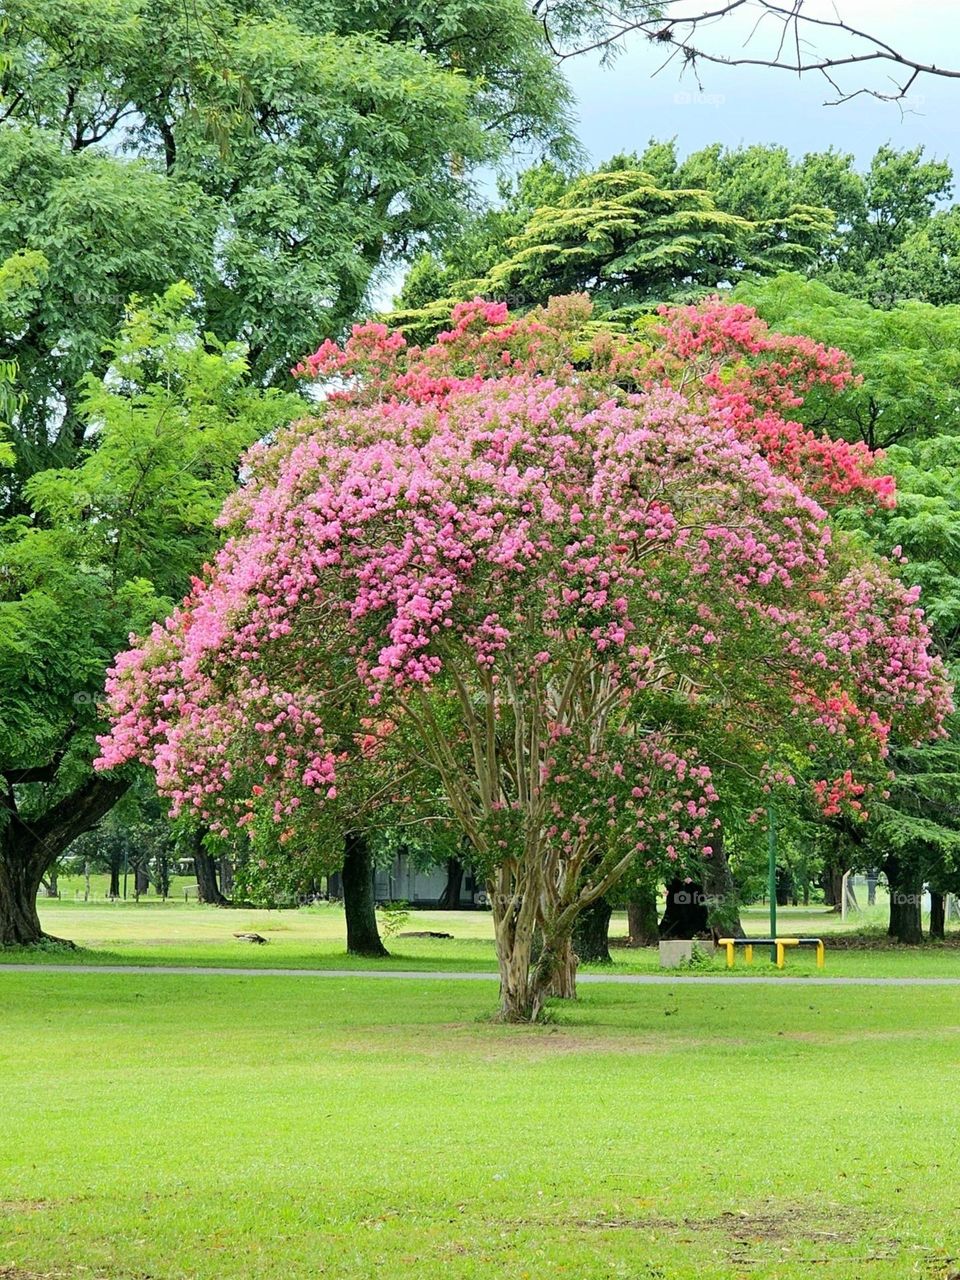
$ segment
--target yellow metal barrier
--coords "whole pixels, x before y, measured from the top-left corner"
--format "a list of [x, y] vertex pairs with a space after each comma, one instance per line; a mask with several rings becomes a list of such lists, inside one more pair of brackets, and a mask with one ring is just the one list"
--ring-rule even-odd
[[747, 965], [752, 965], [754, 946], [770, 946], [776, 949], [776, 966], [780, 969], [785, 968], [786, 948], [807, 946], [815, 948], [817, 969], [823, 969], [825, 965], [825, 949], [823, 940], [819, 938], [718, 938], [718, 945], [725, 948], [727, 968], [733, 968], [735, 953], [738, 946], [743, 948]]

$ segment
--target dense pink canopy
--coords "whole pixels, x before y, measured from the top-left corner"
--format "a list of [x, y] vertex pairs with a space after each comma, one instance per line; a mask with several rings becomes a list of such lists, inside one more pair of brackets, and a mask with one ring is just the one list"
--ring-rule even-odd
[[359, 328], [344, 350], [327, 343], [300, 370], [334, 381], [316, 415], [248, 455], [248, 480], [225, 510], [226, 544], [172, 618], [118, 659], [107, 685], [113, 728], [102, 740], [101, 769], [146, 762], [176, 809], [192, 809], [221, 832], [276, 830], [289, 839], [323, 809], [439, 792], [468, 832], [478, 857], [493, 862], [535, 838], [608, 860], [626, 849], [652, 863], [711, 851], [716, 761], [733, 756], [764, 783], [789, 782], [803, 761], [824, 812], [856, 811], [878, 777], [891, 733], [913, 741], [938, 732], [951, 702], [914, 590], [901, 583], [890, 563], [865, 556], [832, 530], [825, 507], [842, 500], [892, 501], [892, 486], [865, 449], [816, 437], [786, 416], [811, 385], [844, 386], [852, 376], [846, 357], [803, 340], [770, 335], [751, 312], [718, 304], [668, 313], [643, 345], [604, 335], [581, 337], [587, 311], [580, 300], [562, 300], [520, 322], [492, 304], [467, 304], [434, 346], [422, 353], [379, 325]]

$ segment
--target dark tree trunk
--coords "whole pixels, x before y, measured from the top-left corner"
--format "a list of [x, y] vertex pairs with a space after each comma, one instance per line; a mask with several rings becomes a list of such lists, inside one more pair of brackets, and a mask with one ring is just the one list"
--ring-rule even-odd
[[446, 863], [446, 884], [438, 902], [438, 908], [446, 910], [452, 910], [459, 909], [464, 871], [463, 863], [457, 857], [449, 857]]
[[930, 938], [942, 941], [945, 939], [945, 907], [946, 903], [945, 894], [931, 890], [930, 896], [931, 900], [929, 931]]
[[787, 869], [778, 866], [776, 870], [776, 897], [778, 906], [786, 906], [790, 904], [791, 899], [795, 899], [795, 893], [792, 875]]
[[741, 937], [744, 933], [739, 914], [739, 896], [729, 862], [726, 855], [723, 829], [717, 829], [712, 836], [713, 855], [704, 861], [704, 888], [706, 893], [709, 924], [714, 940], [720, 937]]
[[572, 944], [573, 950], [580, 963], [613, 964], [608, 944], [608, 931], [613, 908], [605, 897], [600, 897], [581, 911], [576, 918], [573, 931]]
[[19, 816], [12, 788], [8, 787], [6, 799], [6, 822], [0, 837], [0, 946], [33, 946], [50, 939], [42, 930], [37, 911], [37, 897], [43, 876], [78, 836], [93, 827], [114, 805], [129, 784], [112, 782], [94, 775], [75, 791], [67, 795], [27, 823]]
[[842, 904], [842, 884], [844, 869], [834, 864], [828, 864], [824, 869], [821, 879], [824, 892], [824, 903], [834, 911], [840, 913]]
[[905, 944], [917, 944], [923, 941], [921, 916], [922, 894], [922, 878], [904, 866], [896, 856], [891, 855], [884, 862], [883, 866], [888, 882], [890, 898], [890, 913], [888, 935]]
[[656, 892], [654, 885], [647, 887], [638, 887], [634, 892], [635, 896], [627, 904], [628, 933], [631, 946], [636, 947], [657, 945], [659, 937]]
[[116, 854], [111, 854], [109, 868], [110, 873], [109, 896], [113, 898], [119, 898], [121, 890], [120, 887], [120, 874], [122, 862], [121, 856]]
[[376, 918], [374, 892], [374, 861], [367, 839], [358, 833], [348, 833], [344, 840], [344, 860], [341, 875], [347, 934], [347, 951], [352, 954], [382, 958], [388, 954], [380, 938]]
[[150, 881], [148, 872], [144, 864], [138, 863], [135, 869], [135, 894], [137, 898], [147, 893], [150, 886]]
[[58, 872], [55, 865], [42, 880], [42, 884], [46, 898], [56, 899], [59, 895], [58, 890]]
[[666, 906], [665, 912], [659, 924], [659, 934], [662, 939], [693, 939], [709, 932], [708, 911], [704, 889], [701, 884], [684, 881], [676, 878], [667, 885]]
[[168, 854], [164, 852], [157, 854], [155, 870], [155, 880], [157, 895], [164, 899], [169, 895], [170, 887], [170, 866]]
[[541, 934], [541, 946], [534, 966], [533, 981], [546, 995], [556, 998], [567, 999], [576, 999], [576, 973], [580, 958], [574, 949], [570, 935], [555, 938], [548, 944]]
[[216, 861], [203, 847], [203, 833], [199, 832], [195, 838], [194, 853], [194, 863], [200, 901], [209, 905], [225, 906], [229, 905], [226, 897], [222, 894], [218, 882]]
[[46, 936], [42, 929], [37, 911], [37, 900], [42, 874], [39, 868], [28, 859], [7, 854], [0, 859], [0, 946], [33, 946], [45, 940]]

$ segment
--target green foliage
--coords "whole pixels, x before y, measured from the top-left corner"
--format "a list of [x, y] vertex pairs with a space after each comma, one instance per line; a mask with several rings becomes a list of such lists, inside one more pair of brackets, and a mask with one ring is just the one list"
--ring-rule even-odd
[[17, 359], [22, 400], [14, 419], [15, 482], [4, 506], [21, 510], [20, 491], [29, 474], [49, 466], [69, 465], [83, 452], [85, 427], [78, 403], [85, 374], [103, 375], [109, 359], [103, 348], [112, 339], [131, 294], [154, 295], [182, 277], [204, 284], [208, 276], [207, 251], [216, 227], [213, 206], [192, 183], [173, 184], [145, 161], [121, 160], [94, 150], [65, 151], [58, 137], [31, 126], [0, 126], [0, 184], [6, 195], [0, 206], [0, 256], [14, 254], [24, 246], [43, 256], [48, 265], [44, 287], [22, 304], [16, 325], [6, 325], [0, 335], [0, 359]]
[[794, 160], [785, 148], [760, 144], [730, 149], [715, 143], [680, 159], [675, 140], [650, 142], [642, 153], [615, 156], [593, 173], [568, 176], [548, 166], [530, 169], [514, 186], [502, 189], [500, 207], [474, 217], [441, 255], [417, 260], [397, 301], [399, 322], [418, 339], [434, 334], [451, 302], [481, 293], [505, 297], [519, 309], [547, 300], [550, 294], [586, 289], [601, 306], [620, 309], [623, 320], [655, 302], [677, 300], [736, 283], [740, 279], [792, 270], [818, 276], [845, 293], [885, 304], [908, 296], [936, 302], [956, 299], [955, 228], [950, 214], [933, 212], [951, 190], [952, 172], [946, 163], [925, 159], [921, 148], [901, 152], [887, 145], [879, 148], [866, 172], [856, 170], [853, 156], [831, 149]]
[[378, 904], [377, 909], [379, 931], [383, 937], [388, 939], [396, 935], [406, 926], [410, 919], [410, 904], [403, 900]]
[[877, 304], [892, 305], [908, 297], [939, 305], [960, 303], [960, 209], [952, 208], [934, 214], [909, 235], [873, 269], [869, 278], [869, 295]]
[[113, 593], [146, 580], [165, 610], [166, 601], [181, 594], [189, 568], [202, 562], [218, 543], [213, 525], [224, 497], [235, 485], [237, 460], [244, 449], [298, 412], [301, 403], [293, 396], [251, 388], [243, 346], [202, 339], [188, 311], [194, 292], [183, 284], [171, 287], [155, 305], [134, 304], [111, 354], [108, 378], [85, 377], [78, 408], [91, 446], [78, 466], [41, 472], [29, 479], [24, 492], [40, 522], [60, 538], [65, 561], [80, 554], [85, 563], [109, 566], [109, 585]]
[[755, 307], [770, 325], [783, 332], [806, 335], [850, 353], [863, 382], [838, 395], [812, 395], [799, 413], [806, 423], [852, 440], [861, 439], [872, 448], [887, 448], [894, 444], [960, 431], [960, 307], [938, 307], [911, 301], [885, 310], [795, 274], [741, 283], [733, 293], [734, 299]]
[[[846, 516], [884, 554], [900, 547], [904, 577], [921, 588], [921, 600], [940, 653], [955, 665], [960, 655], [960, 307], [905, 302], [883, 309], [833, 291], [822, 283], [788, 275], [739, 286], [734, 296], [756, 307], [768, 322], [787, 332], [803, 333], [850, 352], [863, 382], [830, 399], [811, 398], [802, 411], [809, 421], [838, 434], [886, 449], [886, 463], [897, 482], [896, 508]], [[915, 880], [951, 889], [960, 882], [960, 720], [953, 716], [946, 739], [920, 747], [894, 742], [890, 762], [894, 772], [886, 799], [874, 803], [866, 831], [844, 831], [846, 863], [867, 869], [894, 855], [901, 869], [910, 868]]]
[[354, 318], [380, 268], [442, 238], [459, 221], [476, 165], [498, 161], [516, 143], [567, 155], [573, 147], [566, 122], [570, 96], [543, 42], [542, 30], [521, 0], [453, 0], [427, 6], [419, 0], [392, 6], [276, 0], [254, 7], [234, 2], [145, 7], [139, 0], [0, 0], [5, 50], [0, 92], [0, 257], [26, 245], [48, 255], [52, 280], [19, 343], [34, 448], [42, 448], [45, 424], [55, 423], [54, 454], [62, 464], [77, 445], [73, 395], [83, 372], [103, 373], [99, 353], [132, 293], [149, 296], [181, 277], [194, 283], [201, 326], [224, 342], [246, 340], [254, 379], [284, 383], [295, 360]]
[[[188, 313], [193, 291], [178, 284], [153, 306], [134, 305], [109, 355], [104, 378], [86, 377], [78, 407], [86, 444], [77, 466], [34, 473], [22, 490], [27, 513], [7, 516], [0, 526], [0, 773], [16, 787], [16, 811], [30, 821], [84, 785], [89, 775], [105, 669], [128, 636], [163, 618], [217, 543], [212, 520], [235, 483], [240, 452], [291, 416], [302, 402], [288, 394], [251, 388], [242, 348], [204, 340]], [[50, 845], [50, 860], [61, 851]]]
[[[19, 251], [0, 263], [0, 335], [15, 332], [22, 327], [24, 315], [36, 298], [47, 277], [47, 262], [42, 253], [35, 251]], [[19, 368], [16, 360], [8, 356], [0, 359], [0, 434], [6, 435], [25, 405], [26, 396], [19, 384]], [[0, 438], [0, 467], [10, 467], [14, 464], [16, 456], [13, 444]]]
[[719, 207], [706, 189], [660, 186], [657, 178], [637, 166], [636, 157], [616, 157], [604, 169], [566, 181], [558, 171], [542, 168], [530, 172], [510, 195], [504, 208], [476, 223], [441, 266], [432, 259], [418, 261], [399, 301], [403, 309], [391, 319], [417, 336], [435, 327], [451, 300], [481, 294], [505, 299], [515, 311], [546, 303], [550, 297], [587, 291], [601, 311], [616, 312], [621, 321], [662, 301], [684, 301], [755, 272], [769, 272], [813, 259], [813, 250], [804, 241], [824, 235], [833, 224], [828, 209], [791, 208], [786, 215], [755, 223]]
[[[900, 151], [887, 144], [879, 147], [865, 173], [857, 172], [853, 156], [831, 149], [792, 160], [786, 148], [760, 144], [726, 150], [720, 143], [708, 146], [679, 161], [674, 143], [651, 143], [642, 160], [651, 155], [665, 184], [678, 187], [696, 185], [711, 191], [719, 207], [743, 217], [775, 226], [797, 217], [788, 234], [818, 251], [816, 269], [836, 287], [868, 298], [874, 294], [876, 265], [926, 222], [939, 202], [950, 195], [953, 172], [945, 162], [924, 159], [923, 147]], [[823, 226], [812, 226], [804, 237], [801, 211], [808, 206], [830, 209], [833, 216], [829, 235], [823, 235]]]

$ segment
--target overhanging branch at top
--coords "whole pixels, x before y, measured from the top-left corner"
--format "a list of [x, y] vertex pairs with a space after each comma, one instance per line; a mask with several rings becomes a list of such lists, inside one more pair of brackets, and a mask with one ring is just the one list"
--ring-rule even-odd
[[[814, 6], [807, 0], [722, 0], [712, 5], [682, 0], [664, 0], [659, 5], [642, 0], [590, 0], [585, 4], [572, 0], [534, 0], [533, 11], [542, 23], [550, 46], [560, 59], [595, 50], [612, 57], [630, 36], [638, 34], [664, 49], [665, 57], [658, 70], [674, 65], [698, 78], [701, 64], [766, 67], [802, 75], [820, 75], [830, 88], [826, 105], [835, 105], [863, 95], [886, 101], [903, 102], [923, 75], [960, 80], [960, 65], [945, 66], [916, 57], [879, 36], [844, 19], [838, 7]], [[879, 72], [877, 84], [849, 83], [850, 72]], [[719, 44], [740, 22], [744, 25], [733, 46], [725, 50]]]

